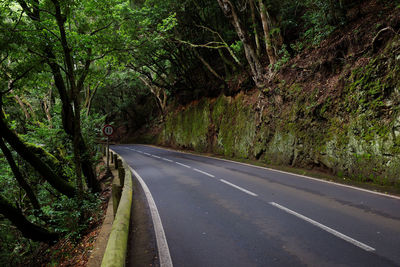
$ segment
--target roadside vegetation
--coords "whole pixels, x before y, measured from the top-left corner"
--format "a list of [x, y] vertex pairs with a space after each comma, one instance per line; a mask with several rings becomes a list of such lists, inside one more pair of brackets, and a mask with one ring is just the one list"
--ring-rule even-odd
[[[384, 0], [337, 1], [333, 0], [280, 1], [272, 0], [132, 0], [88, 1], [38, 0], [3, 0], [0, 6], [0, 261], [10, 266], [21, 265], [44, 253], [43, 248], [65, 240], [77, 243], [102, 219], [102, 205], [105, 200], [97, 166], [101, 158], [97, 144], [101, 139], [101, 126], [111, 122], [118, 128], [112, 140], [120, 142], [147, 142], [211, 153], [268, 164], [313, 169], [356, 181], [399, 188], [400, 152], [400, 34], [400, 2]], [[47, 257], [50, 265], [57, 265], [56, 260]]]

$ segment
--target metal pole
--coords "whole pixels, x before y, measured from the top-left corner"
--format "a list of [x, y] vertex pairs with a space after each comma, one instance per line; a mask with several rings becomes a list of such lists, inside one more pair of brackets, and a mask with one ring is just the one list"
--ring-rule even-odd
[[109, 138], [107, 135], [107, 153], [106, 151], [107, 155], [107, 166], [106, 164], [108, 170], [109, 168]]

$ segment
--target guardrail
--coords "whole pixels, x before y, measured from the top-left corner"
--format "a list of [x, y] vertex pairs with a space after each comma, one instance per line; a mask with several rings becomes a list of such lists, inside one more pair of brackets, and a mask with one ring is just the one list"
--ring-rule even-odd
[[125, 261], [127, 252], [127, 248], [132, 200], [132, 174], [126, 162], [113, 151], [110, 150], [113, 156], [113, 162], [116, 169], [118, 169], [118, 177], [114, 177], [112, 188], [112, 195], [114, 214], [114, 220], [103, 258], [101, 266], [104, 267], [120, 267], [125, 266]]

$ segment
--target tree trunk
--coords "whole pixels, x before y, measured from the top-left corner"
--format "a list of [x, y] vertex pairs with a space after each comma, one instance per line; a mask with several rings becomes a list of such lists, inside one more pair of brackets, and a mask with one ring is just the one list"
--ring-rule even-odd
[[[70, 87], [70, 95], [75, 109], [71, 111], [72, 108], [68, 96], [62, 100], [68, 114], [63, 114], [64, 129], [68, 133], [73, 142], [74, 156], [75, 159], [78, 190], [83, 190], [83, 187], [81, 177], [83, 169], [85, 170], [84, 174], [89, 182], [88, 185], [93, 185], [92, 191], [98, 191], [100, 187], [90, 161], [90, 154], [82, 158], [82, 153], [88, 154], [88, 150], [82, 150], [82, 143], [86, 146], [82, 137], [81, 129], [80, 110], [80, 92], [83, 88], [85, 79], [88, 73], [91, 62], [89, 58], [91, 54], [91, 49], [88, 50], [88, 58], [86, 61], [80, 77], [76, 80], [76, 72], [74, 65], [73, 57], [71, 54], [72, 49], [68, 46], [67, 35], [65, 29], [65, 14], [62, 14], [61, 9], [61, 3], [57, 0], [52, 0], [55, 10], [55, 15], [60, 35], [61, 44], [64, 54], [64, 58], [67, 68], [66, 77], [69, 82]], [[59, 76], [60, 70], [58, 65], [49, 60], [48, 63], [51, 67], [54, 75], [54, 70], [58, 76], [59, 82], [55, 84], [60, 91], [67, 92], [63, 80], [62, 76]], [[50, 51], [54, 59], [55, 58], [54, 54]], [[64, 123], [69, 121], [71, 119], [70, 123]], [[83, 165], [89, 165], [84, 168]]]
[[[62, 118], [64, 131], [65, 131], [74, 143], [75, 129], [75, 124], [77, 123], [74, 112], [70, 103], [70, 99], [68, 96], [67, 90], [65, 86], [64, 80], [58, 65], [54, 63], [56, 58], [50, 48], [46, 48], [46, 54], [50, 60], [46, 63], [50, 66], [54, 79], [55, 85], [59, 93], [62, 104]], [[79, 145], [79, 151], [83, 152], [86, 155], [80, 156], [81, 160], [80, 164], [82, 169], [82, 172], [85, 177], [87, 181], [88, 187], [92, 189], [93, 192], [101, 192], [101, 187], [97, 179], [90, 160], [90, 155], [88, 154], [88, 150], [84, 141], [80, 129], [76, 129], [79, 133], [79, 137], [76, 141]], [[76, 153], [76, 150], [73, 151]], [[79, 122], [80, 125], [80, 119]]]
[[235, 64], [231, 62], [224, 56], [223, 51], [222, 52], [219, 48], [218, 52], [220, 57], [224, 64], [225, 78], [230, 78], [231, 74], [229, 67], [231, 67], [233, 71], [237, 70]]
[[[42, 51], [50, 68], [54, 78], [54, 83], [59, 93], [60, 99], [62, 103], [62, 112], [61, 112], [64, 131], [66, 132], [73, 143], [74, 154], [77, 174], [79, 180], [81, 169], [87, 179], [91, 180], [91, 184], [95, 186], [95, 192], [100, 186], [97, 180], [92, 178], [96, 176], [88, 154], [83, 140], [80, 125], [80, 115], [76, 112], [80, 112], [79, 103], [80, 91], [83, 87], [85, 79], [88, 73], [91, 61], [91, 49], [88, 49], [87, 59], [83, 69], [77, 70], [72, 53], [74, 51], [69, 46], [65, 28], [66, 18], [66, 14], [62, 14], [62, 8], [65, 7], [62, 1], [56, 0], [50, 0], [53, 4], [54, 8], [53, 16], [55, 17], [58, 28], [59, 38], [63, 54], [57, 57], [53, 50], [56, 46], [52, 43], [43, 44]], [[24, 0], [18, 1], [22, 8], [33, 21], [40, 21], [40, 9], [33, 4], [34, 13]], [[62, 73], [58, 62], [64, 62], [66, 67], [64, 71], [65, 77]], [[42, 26], [37, 24], [37, 30], [43, 30]], [[77, 77], [79, 71], [81, 74], [78, 80]], [[87, 154], [87, 156], [83, 156], [79, 153]], [[78, 180], [76, 184], [81, 184]], [[84, 167], [81, 165], [89, 165]]]
[[82, 167], [81, 156], [82, 152], [80, 148], [81, 139], [82, 137], [80, 133], [81, 133], [80, 122], [80, 107], [79, 103], [77, 99], [75, 99], [74, 102], [75, 121], [74, 125], [73, 146], [74, 156], [76, 179], [76, 186], [78, 193], [78, 195], [79, 199], [83, 199], [83, 193], [84, 191], [82, 177]]
[[259, 0], [260, 14], [262, 22], [263, 30], [264, 30], [265, 44], [266, 51], [269, 59], [270, 65], [274, 65], [277, 61], [272, 44], [271, 36], [270, 33], [270, 29], [269, 25], [270, 25], [269, 17], [267, 11], [263, 2], [263, 0]]
[[224, 79], [213, 69], [203, 57], [199, 54], [195, 48], [193, 48], [194, 53], [196, 56], [213, 75], [220, 80], [224, 81]]
[[52, 121], [51, 113], [50, 112], [51, 107], [50, 106], [47, 102], [46, 98], [43, 102], [43, 108], [45, 112], [49, 125], [49, 128], [53, 128]]
[[40, 205], [32, 189], [26, 181], [21, 173], [12, 156], [12, 154], [5, 144], [2, 138], [0, 136], [0, 148], [3, 152], [3, 153], [7, 160], [16, 179], [18, 183], [25, 191], [34, 209], [39, 210], [40, 210]]
[[94, 192], [97, 193], [97, 192], [101, 192], [101, 187], [100, 183], [97, 178], [95, 171], [94, 172], [93, 167], [87, 147], [83, 139], [82, 135], [81, 134], [79, 146], [80, 151], [83, 151], [81, 158], [82, 165], [82, 172], [86, 179], [87, 186]]
[[24, 103], [22, 101], [18, 95], [14, 95], [14, 97], [20, 106], [22, 110], [25, 115], [26, 120], [29, 121], [30, 119], [30, 115], [26, 108]]
[[254, 0], [249, 0], [250, 8], [251, 12], [251, 16], [253, 25], [252, 26], [255, 40], [256, 48], [256, 53], [259, 58], [261, 54], [261, 47], [259, 39], [259, 37], [257, 29], [257, 23], [255, 15], [255, 11]]
[[[164, 120], [166, 106], [167, 100], [167, 95], [165, 89], [160, 88], [151, 84], [150, 83], [146, 78], [139, 76], [139, 79], [149, 88], [152, 93], [156, 98], [156, 102], [160, 110], [162, 115], [162, 119]], [[162, 99], [160, 95], [160, 94], [162, 90], [163, 96], [163, 98]]]
[[12, 224], [16, 226], [19, 231], [21, 231], [22, 235], [27, 238], [35, 241], [51, 243], [59, 239], [59, 235], [55, 233], [52, 233], [45, 229], [34, 224], [27, 220], [20, 210], [16, 208], [10, 203], [0, 195], [0, 213], [13, 223]]
[[3, 137], [20, 156], [25, 160], [52, 186], [61, 193], [69, 197], [75, 196], [75, 188], [56, 174], [53, 170], [31, 151], [19, 138], [14, 132], [10, 130], [0, 115], [0, 137]]
[[92, 101], [94, 97], [97, 92], [97, 90], [99, 87], [101, 83], [100, 84], [100, 80], [96, 85], [92, 91], [91, 93], [90, 90], [90, 86], [88, 89], [88, 94], [87, 98], [85, 102], [86, 114], [86, 116], [89, 116], [91, 107]]
[[235, 8], [232, 3], [228, 0], [217, 0], [225, 16], [229, 18], [236, 31], [239, 38], [242, 41], [245, 52], [246, 58], [250, 67], [253, 79], [258, 88], [264, 86], [264, 71], [250, 40], [246, 30], [243, 27], [236, 12]]

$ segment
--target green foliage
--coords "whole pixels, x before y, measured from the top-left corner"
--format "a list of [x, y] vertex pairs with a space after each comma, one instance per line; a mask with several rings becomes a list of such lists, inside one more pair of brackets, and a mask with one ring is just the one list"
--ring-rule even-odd
[[[61, 9], [65, 16], [67, 50], [71, 53], [75, 82], [82, 77], [82, 85], [77, 92], [70, 92], [72, 80], [66, 66], [67, 58], [55, 15], [53, 1], [39, 1], [40, 21], [30, 19], [27, 12], [21, 13], [20, 1], [0, 1], [0, 80], [2, 107], [8, 123], [49, 165], [72, 183], [76, 180], [73, 144], [62, 123], [62, 104], [72, 104], [72, 100], [63, 103], [54, 81], [54, 74], [48, 63], [52, 62], [58, 65], [69, 95], [76, 95], [79, 105], [75, 105], [74, 110], [80, 110], [80, 125], [87, 150], [80, 155], [94, 163], [97, 159], [95, 145], [100, 135], [101, 125], [105, 122], [113, 122], [130, 133], [149, 123], [160, 115], [156, 101], [165, 94], [170, 103], [187, 104], [204, 96], [216, 97], [224, 86], [240, 86], [241, 77], [231, 79], [235, 85], [225, 85], [224, 78], [246, 73], [249, 66], [244, 64], [244, 47], [229, 20], [225, 18], [216, 0], [192, 1], [161, 0], [119, 1], [60, 1]], [[346, 112], [361, 122], [356, 128], [328, 115], [335, 104], [333, 96], [322, 101], [316, 97], [316, 92], [305, 92], [299, 84], [287, 84], [283, 80], [274, 92], [264, 91], [277, 97], [285, 95], [284, 114], [290, 121], [286, 123], [262, 121], [264, 115], [254, 111], [241, 94], [231, 98], [220, 96], [215, 101], [201, 100], [176, 114], [167, 114], [163, 138], [174, 144], [200, 151], [212, 150], [227, 156], [243, 158], [258, 157], [269, 162], [291, 164], [297, 161], [311, 162], [304, 154], [318, 160], [317, 153], [323, 154], [324, 164], [335, 170], [362, 169], [380, 164], [382, 159], [374, 161], [374, 152], [360, 149], [351, 155], [337, 152], [336, 146], [345, 151], [359, 147], [363, 144], [372, 144], [377, 138], [383, 142], [395, 123], [394, 114], [387, 114], [388, 107], [399, 105], [396, 101], [388, 102], [388, 96], [398, 89], [399, 57], [393, 55], [372, 62], [353, 72], [345, 89], [348, 96], [342, 106]], [[271, 36], [279, 59], [272, 69], [278, 71], [297, 53], [308, 47], [317, 46], [347, 20], [346, 12], [356, 4], [351, 1], [316, 0], [296, 1], [264, 0], [270, 20]], [[83, 201], [61, 197], [32, 167], [13, 151], [13, 155], [24, 177], [38, 198], [43, 210], [35, 212], [17, 183], [4, 157], [0, 157], [0, 194], [23, 210], [29, 220], [48, 229], [77, 238], [98, 215], [91, 218], [90, 210], [97, 211], [99, 206], [98, 196], [88, 194]], [[21, 255], [30, 249], [30, 245], [21, 248], [23, 240], [16, 229], [11, 232], [0, 230], [1, 248], [6, 247], [6, 253], [0, 255], [1, 259]], [[264, 48], [259, 12], [256, 9], [256, 22], [251, 21], [250, 9], [245, 1], [233, 1], [244, 29], [248, 31], [252, 43], [256, 29]], [[393, 173], [372, 167], [373, 177], [366, 178], [378, 183], [378, 177], [394, 177]], [[223, 78], [216, 81], [200, 57]], [[272, 104], [268, 114], [279, 115], [281, 106]], [[386, 150], [398, 154], [400, 140], [392, 140], [397, 145]], [[297, 141], [302, 142], [303, 155], [292, 148]], [[345, 165], [340, 159], [354, 159], [354, 166]], [[14, 90], [2, 93], [13, 79]], [[383, 113], [389, 121], [382, 125], [378, 119]], [[50, 60], [44, 48], [50, 48], [55, 57]], [[324, 121], [321, 131], [316, 129], [316, 120]], [[356, 143], [350, 131], [356, 131], [359, 136]], [[0, 224], [8, 226], [9, 222], [0, 217]], [[385, 51], [398, 51], [398, 47], [387, 47]], [[262, 50], [259, 59], [264, 60], [266, 52]], [[27, 1], [30, 8], [33, 1]]]
[[238, 41], [235, 42], [230, 45], [230, 46], [232, 49], [236, 54], [240, 54], [243, 53], [243, 44], [242, 42], [238, 40]]
[[11, 199], [19, 195], [19, 187], [7, 162], [4, 155], [3, 155], [1, 151], [0, 152], [0, 194], [1, 194], [7, 199]]
[[98, 196], [99, 195], [88, 193], [83, 200], [76, 198], [68, 198], [63, 196], [56, 201], [42, 207], [44, 215], [48, 217], [54, 231], [75, 239], [79, 239], [82, 233], [93, 223], [98, 221], [102, 213], [100, 208], [101, 202]]
[[318, 23], [316, 23], [307, 30], [303, 35], [304, 38], [306, 42], [310, 42], [312, 46], [318, 46], [321, 41], [325, 39], [332, 33], [335, 28], [334, 26], [317, 24]]
[[157, 30], [164, 33], [169, 31], [173, 29], [177, 24], [176, 13], [173, 13], [166, 18], [161, 21], [163, 22], [157, 25]]
[[[348, 93], [346, 99], [345, 106], [348, 111], [357, 114], [363, 113], [368, 114], [369, 119], [374, 119], [381, 116], [384, 112], [386, 107], [394, 105], [393, 101], [389, 99], [392, 94], [395, 93], [400, 81], [397, 74], [399, 69], [397, 62], [392, 55], [388, 61], [385, 55], [371, 60], [369, 62], [366, 66], [353, 70], [350, 78], [350, 82], [346, 88]], [[388, 46], [388, 52], [392, 51], [393, 47], [391, 47], [397, 43], [395, 40], [392, 44]]]
[[97, 163], [100, 156], [100, 152], [98, 152], [96, 148], [99, 136], [102, 136], [102, 127], [106, 118], [106, 115], [101, 115], [97, 113], [91, 113], [87, 115], [86, 111], [84, 108], [81, 112], [82, 124], [81, 123], [83, 137], [88, 147], [88, 151], [84, 152], [92, 156], [98, 156], [96, 157], [91, 157], [94, 162], [92, 163]]
[[[25, 1], [0, 1], [0, 85], [1, 109], [6, 115], [7, 122], [39, 157], [66, 180], [74, 184], [76, 179], [73, 148], [71, 136], [67, 135], [62, 122], [62, 105], [71, 105], [73, 94], [77, 95], [79, 105], [74, 105], [74, 111], [81, 110], [81, 119], [80, 125], [87, 149], [80, 157], [95, 160], [95, 144], [106, 115], [100, 115], [96, 112], [86, 112], [90, 106], [88, 102], [94, 98], [96, 88], [104, 84], [109, 70], [114, 65], [110, 63], [115, 60], [113, 51], [122, 50], [126, 38], [118, 29], [126, 18], [128, 4], [124, 1], [96, 1], [60, 2], [61, 11], [65, 16], [65, 44], [61, 40], [63, 35], [56, 20], [54, 1], [37, 1], [40, 9], [40, 20], [30, 18], [29, 10], [22, 13], [21, 4]], [[77, 237], [98, 217], [100, 199], [96, 196], [87, 192], [85, 199], [81, 201], [60, 196], [35, 170], [36, 166], [31, 166], [9, 147], [23, 177], [39, 201], [42, 210], [34, 210], [24, 191], [20, 187], [3, 156], [0, 157], [0, 195], [21, 209], [29, 221], [45, 229]], [[0, 255], [3, 263], [16, 263], [15, 256], [22, 261], [26, 252], [38, 245], [25, 240], [17, 229], [11, 227], [12, 231], [0, 231]], [[70, 101], [65, 101], [65, 96], [60, 95], [59, 84], [53, 80], [55, 76], [49, 62], [58, 64], [68, 91], [72, 86], [71, 72], [66, 71], [67, 58], [72, 60], [75, 83], [79, 85], [78, 79], [82, 82], [79, 92], [67, 92]], [[9, 225], [8, 221], [1, 217], [0, 224]], [[68, 57], [63, 48], [67, 48], [72, 57]], [[32, 9], [31, 1], [26, 1], [28, 7]], [[49, 61], [49, 50], [54, 56]], [[10, 84], [15, 87], [7, 89]], [[21, 248], [22, 243], [28, 244]]]
[[5, 219], [0, 215], [0, 261], [2, 262], [2, 266], [6, 267], [19, 266], [24, 263], [27, 257], [31, 257], [32, 251], [36, 251], [40, 246], [40, 244], [29, 240], [21, 236], [20, 234], [9, 221]]
[[277, 71], [290, 60], [290, 55], [286, 48], [286, 45], [284, 44], [278, 53], [279, 57], [279, 59], [273, 66], [275, 71]]

